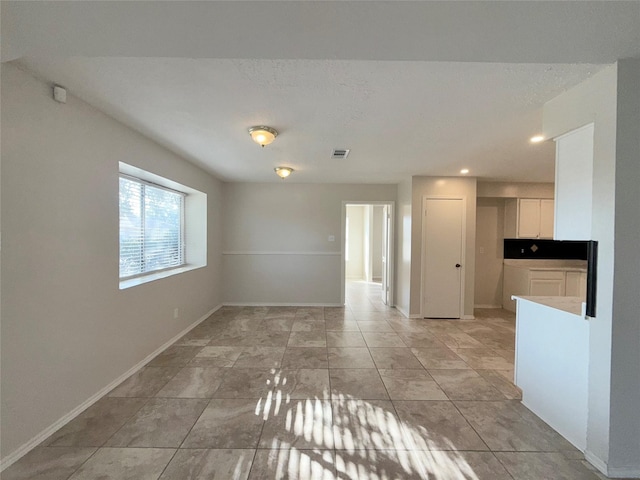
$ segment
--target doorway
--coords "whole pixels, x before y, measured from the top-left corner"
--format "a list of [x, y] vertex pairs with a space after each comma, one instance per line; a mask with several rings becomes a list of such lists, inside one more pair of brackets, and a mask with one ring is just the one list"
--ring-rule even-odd
[[391, 306], [392, 302], [393, 228], [393, 202], [343, 202], [342, 243], [342, 299], [343, 303], [352, 296], [354, 301], [363, 302], [370, 306], [378, 304], [382, 306]]
[[460, 318], [463, 311], [465, 226], [465, 198], [429, 197], [424, 196], [423, 200], [422, 243], [422, 273], [421, 306], [422, 317], [429, 318]]

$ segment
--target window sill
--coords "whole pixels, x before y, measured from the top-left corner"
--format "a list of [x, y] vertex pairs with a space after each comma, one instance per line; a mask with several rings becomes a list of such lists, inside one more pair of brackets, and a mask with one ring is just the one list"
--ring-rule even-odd
[[173, 269], [156, 272], [134, 278], [119, 281], [119, 289], [122, 290], [161, 279], [176, 275], [197, 269], [205, 267], [207, 264], [198, 264], [194, 265], [188, 265]]

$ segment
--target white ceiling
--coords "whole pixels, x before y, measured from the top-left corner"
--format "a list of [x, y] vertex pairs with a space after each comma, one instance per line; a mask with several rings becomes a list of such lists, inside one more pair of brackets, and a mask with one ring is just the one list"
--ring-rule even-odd
[[[243, 2], [91, 2], [2, 2], [2, 61], [13, 59], [45, 80], [65, 85], [69, 91], [228, 181], [278, 181], [272, 167], [286, 165], [297, 169], [287, 182], [396, 182], [408, 175], [456, 175], [463, 166], [482, 179], [521, 181], [553, 181], [553, 143], [530, 145], [527, 139], [541, 129], [541, 105], [621, 57], [640, 57], [640, 2], [458, 2], [313, 2]], [[262, 149], [250, 141], [246, 128], [258, 124], [271, 125], [282, 133], [272, 145]], [[348, 160], [330, 160], [332, 148], [351, 148]]]

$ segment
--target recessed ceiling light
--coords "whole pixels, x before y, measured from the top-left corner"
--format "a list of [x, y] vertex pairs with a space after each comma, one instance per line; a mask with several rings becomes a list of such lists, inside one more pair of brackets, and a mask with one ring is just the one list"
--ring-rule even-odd
[[540, 135], [536, 135], [536, 136], [531, 137], [530, 142], [533, 143], [539, 143], [545, 140], [544, 136]]
[[460, 170], [460, 173], [463, 174], [467, 174], [469, 173], [469, 169], [465, 169], [467, 168]]

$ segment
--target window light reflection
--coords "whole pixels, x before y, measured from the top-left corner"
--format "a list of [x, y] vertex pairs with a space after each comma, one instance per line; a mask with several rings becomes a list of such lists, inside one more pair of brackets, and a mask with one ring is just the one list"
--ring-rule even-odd
[[398, 419], [394, 413], [373, 403], [345, 394], [334, 395], [332, 400], [329, 391], [324, 390], [322, 398], [292, 399], [287, 391], [296, 382], [287, 382], [287, 376], [274, 368], [272, 381], [264, 401], [260, 399], [257, 403], [255, 413], [266, 421], [282, 422], [283, 430], [297, 438], [304, 439], [309, 449], [299, 449], [276, 435], [272, 441], [269, 456], [269, 467], [275, 476], [274, 480], [286, 479], [311, 480], [334, 480], [337, 474], [342, 478], [357, 480], [398, 480], [405, 477], [438, 480], [479, 480], [472, 468], [450, 440], [442, 437], [435, 438], [422, 426], [416, 427]]

